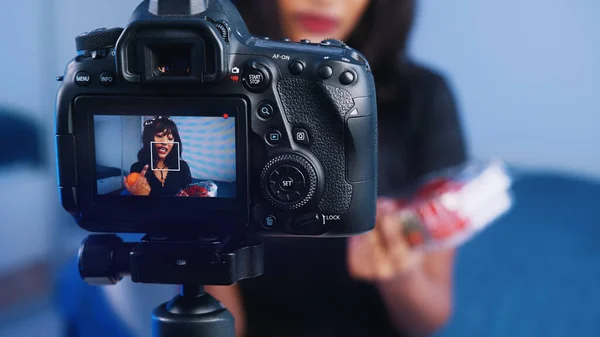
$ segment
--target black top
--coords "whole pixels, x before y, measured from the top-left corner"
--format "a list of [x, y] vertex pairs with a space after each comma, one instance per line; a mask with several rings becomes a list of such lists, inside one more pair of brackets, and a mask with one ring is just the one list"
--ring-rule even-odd
[[[174, 196], [183, 188], [192, 183], [191, 171], [188, 165], [185, 161], [181, 160], [180, 163], [180, 171], [169, 171], [166, 178], [164, 187], [151, 169], [148, 169], [145, 175], [151, 189], [150, 196]], [[141, 173], [146, 163], [136, 162], [131, 167], [130, 172], [136, 172]]]
[[[400, 336], [392, 330], [385, 307], [377, 292], [371, 285], [352, 280], [347, 272], [346, 259], [346, 239], [264, 239], [265, 272], [260, 278], [240, 281], [248, 320], [248, 337], [287, 337], [306, 336], [317, 337]], [[467, 158], [459, 120], [452, 95], [443, 77], [421, 67], [412, 65], [401, 71], [393, 72], [386, 78], [378, 78], [379, 155], [378, 195], [395, 196], [425, 174], [462, 163]], [[380, 85], [386, 81], [394, 85]]]

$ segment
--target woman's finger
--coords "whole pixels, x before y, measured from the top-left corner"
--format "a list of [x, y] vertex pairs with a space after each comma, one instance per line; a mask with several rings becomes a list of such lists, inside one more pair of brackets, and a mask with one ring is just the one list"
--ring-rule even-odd
[[[398, 215], [399, 209], [394, 209], [393, 211], [382, 216], [380, 221], [378, 223], [379, 228], [378, 232], [381, 240], [385, 248], [386, 263], [388, 267], [392, 269], [392, 274], [401, 273], [409, 266], [413, 253], [409, 244], [404, 235], [404, 225], [401, 219]], [[390, 271], [386, 269], [387, 274], [381, 277], [389, 276]]]
[[379, 214], [383, 214], [393, 212], [396, 207], [396, 203], [393, 199], [385, 198], [378, 198], [377, 203], [377, 213]]
[[127, 179], [128, 178], [124, 177], [124, 185], [125, 189], [131, 193], [132, 190], [135, 184], [134, 185], [130, 185], [127, 181]]
[[380, 226], [378, 232], [385, 247], [388, 253], [397, 249], [397, 247], [406, 244], [403, 240], [402, 233], [402, 223], [400, 222], [398, 217], [392, 214], [387, 214], [389, 215], [384, 215], [378, 225]]
[[149, 167], [148, 165], [145, 165], [143, 169], [140, 174], [141, 174], [142, 177], [145, 177], [147, 171]]

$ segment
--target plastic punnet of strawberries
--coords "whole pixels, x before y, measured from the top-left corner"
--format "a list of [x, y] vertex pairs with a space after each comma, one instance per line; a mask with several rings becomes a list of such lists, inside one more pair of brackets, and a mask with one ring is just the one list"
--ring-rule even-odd
[[208, 197], [208, 190], [204, 187], [203, 187], [196, 185], [192, 185], [180, 191], [177, 195], [178, 196], [193, 197]]

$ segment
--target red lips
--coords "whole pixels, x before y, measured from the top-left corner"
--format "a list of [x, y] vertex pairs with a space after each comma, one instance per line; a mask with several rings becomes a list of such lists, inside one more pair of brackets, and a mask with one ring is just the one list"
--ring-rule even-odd
[[157, 147], [157, 151], [160, 152], [162, 151], [160, 150], [164, 150], [164, 153], [168, 153], [169, 151], [168, 147], [167, 146], [163, 146], [159, 145]]
[[300, 25], [307, 30], [313, 33], [322, 34], [330, 33], [336, 30], [339, 24], [338, 20], [334, 18], [326, 16], [315, 14], [299, 14], [295, 17]]

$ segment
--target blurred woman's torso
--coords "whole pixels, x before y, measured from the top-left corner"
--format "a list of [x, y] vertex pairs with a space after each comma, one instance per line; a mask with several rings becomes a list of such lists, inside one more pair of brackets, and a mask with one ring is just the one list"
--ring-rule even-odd
[[[341, 336], [398, 336], [392, 328], [385, 308], [375, 288], [368, 284], [352, 280], [347, 272], [346, 239], [336, 238], [303, 239], [299, 238], [273, 239], [264, 239], [265, 271], [260, 278], [240, 281], [248, 320], [248, 337]], [[436, 92], [427, 92], [433, 81], [440, 79], [435, 74], [415, 66], [408, 66], [405, 77], [399, 77], [396, 85], [382, 88], [378, 111], [379, 136], [378, 191], [379, 196], [397, 196], [422, 173], [413, 170], [411, 163], [415, 158], [411, 142], [417, 130], [416, 125], [426, 100]], [[390, 100], [382, 99], [388, 95], [395, 98]]]

